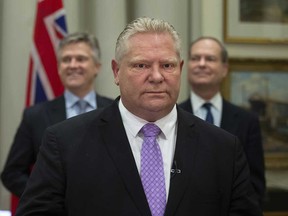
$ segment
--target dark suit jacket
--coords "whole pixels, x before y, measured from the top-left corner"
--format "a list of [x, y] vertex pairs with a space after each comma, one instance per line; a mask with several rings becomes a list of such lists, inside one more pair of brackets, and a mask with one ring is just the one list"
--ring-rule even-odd
[[[135, 162], [121, 118], [117, 100], [112, 105], [101, 111], [97, 110], [64, 121], [47, 129], [37, 160], [30, 178], [17, 210], [16, 216], [48, 215], [75, 216], [89, 216], [93, 215], [102, 216], [151, 216], [149, 208]], [[178, 108], [178, 125], [176, 146], [174, 159], [181, 173], [174, 176], [171, 180], [169, 195], [165, 216], [186, 216], [195, 215], [200, 216], [227, 215], [232, 216], [241, 215], [245, 216], [262, 215], [257, 203], [253, 198], [254, 191], [249, 181], [249, 169], [241, 146], [237, 138], [221, 129], [205, 122]]]
[[[4, 169], [1, 175], [2, 182], [8, 190], [19, 197], [23, 192], [27, 182], [30, 172], [31, 166], [35, 163], [36, 159], [44, 132], [47, 127], [66, 119], [65, 99], [63, 95], [53, 100], [38, 104], [29, 108], [25, 109], [22, 120], [14, 138]], [[97, 94], [97, 104], [100, 109], [114, 102], [110, 99]]]
[[[259, 202], [262, 203], [264, 197], [265, 191], [265, 171], [264, 166], [263, 147], [262, 142], [261, 131], [259, 121], [257, 116], [239, 107], [232, 104], [225, 100], [223, 100], [223, 108], [222, 117], [220, 125], [221, 128], [237, 136], [242, 144], [247, 158], [250, 169], [251, 175], [251, 180], [257, 194]], [[193, 113], [193, 110], [191, 104], [190, 99], [189, 99], [178, 105], [188, 112]]]

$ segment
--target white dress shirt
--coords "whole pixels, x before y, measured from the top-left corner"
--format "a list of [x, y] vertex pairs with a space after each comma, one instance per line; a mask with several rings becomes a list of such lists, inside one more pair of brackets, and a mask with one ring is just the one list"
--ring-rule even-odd
[[[161, 130], [161, 132], [157, 139], [158, 144], [159, 144], [162, 155], [164, 168], [165, 181], [166, 193], [166, 200], [168, 200], [168, 195], [170, 183], [170, 177], [176, 143], [177, 131], [177, 115], [176, 104], [171, 112], [166, 116], [159, 120], [153, 123], [157, 125]], [[143, 141], [143, 135], [140, 131], [143, 126], [149, 122], [136, 116], [127, 110], [120, 99], [119, 104], [119, 108], [123, 123], [132, 151], [138, 171], [140, 174], [141, 158], [141, 149]]]
[[209, 102], [212, 104], [211, 108], [212, 116], [213, 114], [214, 125], [220, 127], [222, 114], [222, 106], [223, 108], [222, 98], [221, 94], [218, 92], [211, 100], [207, 101], [200, 97], [198, 95], [191, 91], [190, 96], [191, 105], [193, 110], [193, 114], [198, 117], [204, 120], [205, 120], [207, 113], [207, 109], [203, 107], [203, 104], [207, 102]]

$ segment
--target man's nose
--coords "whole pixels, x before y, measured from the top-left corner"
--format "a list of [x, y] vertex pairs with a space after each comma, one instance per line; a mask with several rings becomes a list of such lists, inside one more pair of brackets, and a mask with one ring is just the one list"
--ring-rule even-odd
[[77, 59], [74, 58], [73, 57], [69, 63], [69, 66], [71, 67], [75, 67], [79, 64], [78, 63]]
[[204, 66], [206, 63], [206, 61], [205, 57], [201, 57], [199, 61], [199, 65]]
[[161, 66], [157, 65], [153, 66], [153, 68], [152, 66], [150, 75], [151, 79], [149, 80], [158, 81], [156, 82], [163, 81], [164, 77], [163, 79], [163, 75], [161, 70]]

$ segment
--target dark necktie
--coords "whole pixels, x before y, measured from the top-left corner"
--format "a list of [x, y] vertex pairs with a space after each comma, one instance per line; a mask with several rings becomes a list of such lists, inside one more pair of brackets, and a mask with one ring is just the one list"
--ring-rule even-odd
[[152, 216], [164, 216], [165, 209], [166, 205], [166, 198], [165, 179], [164, 172], [163, 161], [160, 148], [158, 143], [157, 143], [156, 139], [160, 132], [160, 128], [154, 124], [150, 123], [146, 123], [141, 130], [144, 135], [144, 140], [142, 145], [141, 154], [141, 165], [140, 174], [142, 183], [145, 193], [150, 209]]
[[213, 114], [212, 116], [211, 108], [212, 104], [210, 103], [204, 103], [203, 106], [207, 111], [207, 114], [205, 120], [206, 121], [212, 124], [214, 123]]

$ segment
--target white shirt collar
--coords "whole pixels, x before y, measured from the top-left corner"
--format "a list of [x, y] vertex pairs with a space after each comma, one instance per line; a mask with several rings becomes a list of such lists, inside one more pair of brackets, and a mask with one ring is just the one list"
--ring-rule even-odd
[[[119, 106], [119, 108], [120, 112], [126, 132], [131, 134], [134, 137], [136, 137], [141, 129], [148, 121], [145, 120], [136, 116], [126, 109], [122, 102], [120, 97]], [[177, 114], [176, 105], [175, 105], [170, 113], [164, 117], [160, 119], [153, 123], [155, 124], [160, 128], [162, 132], [160, 135], [161, 137], [162, 135], [165, 140], [168, 134], [172, 132], [171, 131], [173, 127], [177, 122]]]
[[222, 109], [222, 97], [220, 93], [221, 92], [217, 92], [215, 96], [213, 97], [208, 101], [205, 100], [196, 94], [192, 91], [191, 90], [190, 96], [190, 100], [192, 104], [193, 113], [196, 113], [202, 106], [205, 102], [210, 102], [213, 106], [214, 108], [220, 112]]
[[[71, 108], [80, 98], [77, 96], [73, 94], [73, 93], [66, 89], [64, 93], [65, 101], [66, 105], [66, 109]], [[82, 99], [84, 100], [94, 109], [98, 108], [97, 107], [96, 99], [96, 95], [95, 91], [91, 91]]]

